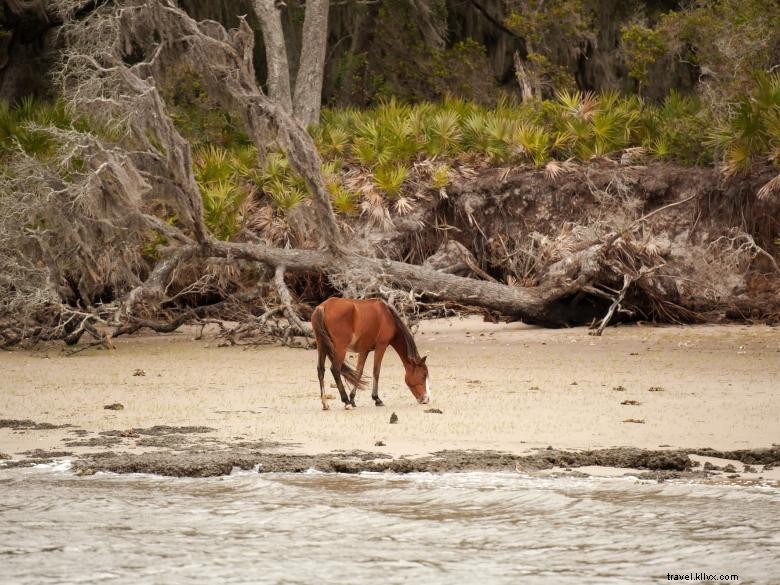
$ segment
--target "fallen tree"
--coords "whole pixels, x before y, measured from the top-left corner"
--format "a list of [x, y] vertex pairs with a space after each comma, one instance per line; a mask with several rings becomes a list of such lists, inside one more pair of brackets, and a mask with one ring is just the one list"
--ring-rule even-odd
[[[601, 319], [599, 333], [616, 312], [633, 310], [625, 300], [633, 295], [673, 321], [692, 320], [696, 315], [678, 304], [674, 279], [666, 278], [664, 261], [634, 240], [634, 232], [643, 226], [647, 213], [619, 231], [572, 239], [564, 254], [549, 258], [534, 286], [507, 285], [492, 279], [478, 280], [394, 260], [357, 253], [344, 236], [334, 215], [321, 170], [322, 162], [311, 137], [285, 106], [271, 100], [257, 86], [252, 62], [253, 36], [245, 22], [230, 32], [213, 21], [196, 22], [169, 0], [135, 1], [101, 6], [84, 18], [69, 19], [68, 1], [57, 4], [66, 23], [60, 31], [68, 47], [58, 74], [59, 85], [73, 113], [89, 117], [95, 131], [46, 129], [57, 148], [45, 162], [20, 153], [11, 161], [0, 191], [0, 343], [7, 346], [30, 340], [62, 339], [73, 344], [86, 332], [101, 344], [144, 327], [166, 332], [193, 320], [220, 316], [220, 308], [240, 304], [242, 291], [222, 305], [176, 308], [170, 284], [183, 270], [197, 271], [196, 283], [225, 270], [265, 275], [254, 285], [273, 289], [279, 302], [256, 318], [259, 328], [285, 320], [280, 337], [307, 334], [307, 327], [296, 314], [284, 275], [313, 272], [337, 274], [365, 289], [368, 283], [381, 283], [430, 299], [441, 299], [495, 311], [511, 318], [554, 328]], [[317, 248], [278, 248], [247, 231], [231, 241], [216, 240], [204, 223], [202, 198], [194, 176], [191, 147], [172, 123], [160, 90], [167, 75], [183, 67], [197, 74], [209, 96], [226, 110], [238, 114], [261, 159], [270, 148], [281, 147], [293, 168], [305, 181], [311, 196], [306, 222], [320, 239]], [[161, 241], [151, 262], [140, 252], [151, 236]], [[693, 197], [674, 204], [686, 205]]]

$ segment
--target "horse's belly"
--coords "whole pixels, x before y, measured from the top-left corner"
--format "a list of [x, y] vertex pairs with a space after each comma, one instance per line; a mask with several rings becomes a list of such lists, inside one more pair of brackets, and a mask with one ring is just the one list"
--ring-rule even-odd
[[370, 351], [372, 351], [374, 348], [364, 340], [361, 340], [357, 334], [353, 334], [347, 347], [348, 351], [356, 353], [360, 353]]

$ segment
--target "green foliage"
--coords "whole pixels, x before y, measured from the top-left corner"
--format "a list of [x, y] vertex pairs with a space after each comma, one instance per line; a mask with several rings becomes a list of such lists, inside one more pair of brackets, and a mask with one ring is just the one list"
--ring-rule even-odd
[[649, 81], [649, 66], [656, 62], [667, 50], [661, 31], [649, 28], [643, 25], [635, 23], [621, 29], [621, 43], [629, 68], [629, 75], [640, 83], [640, 87]]
[[226, 148], [249, 145], [250, 141], [241, 124], [233, 115], [221, 108], [208, 95], [199, 76], [189, 69], [181, 69], [177, 71], [171, 71], [167, 78], [167, 85], [161, 89], [170, 115], [177, 129], [193, 144], [212, 144]]
[[777, 64], [780, 47], [780, 3], [763, 0], [711, 0], [713, 1], [683, 3], [679, 9], [669, 11], [652, 23], [647, 22], [635, 23], [622, 29], [621, 48], [630, 69], [630, 75], [641, 83], [648, 82], [648, 68], [661, 57], [666, 57], [669, 62], [685, 62], [698, 68], [710, 107], [716, 109], [741, 95], [757, 73], [768, 71]]
[[253, 148], [241, 148], [231, 151], [212, 144], [196, 149], [194, 156], [194, 174], [200, 189], [203, 202], [205, 224], [215, 237], [224, 240], [229, 240], [241, 230], [245, 219], [242, 211], [251, 191], [245, 180], [252, 175], [251, 167], [256, 159], [256, 154]]
[[203, 200], [203, 216], [205, 224], [215, 237], [222, 240], [228, 240], [238, 232], [243, 225], [242, 207], [249, 193], [233, 182], [218, 182], [201, 185], [201, 192]]
[[556, 99], [516, 104], [505, 98], [493, 109], [458, 98], [449, 98], [439, 103], [424, 102], [413, 105], [401, 104], [393, 100], [368, 110], [324, 110], [318, 135], [339, 137], [339, 148], [326, 147], [322, 155], [372, 170], [382, 185], [389, 184], [394, 197], [393, 176], [399, 168], [408, 168], [410, 163], [427, 158], [466, 160], [482, 159], [488, 162], [530, 162], [539, 167], [552, 159], [564, 160], [571, 157], [587, 160], [594, 156], [608, 156], [627, 148], [642, 147], [652, 155], [686, 164], [700, 164], [711, 159], [712, 148], [706, 146], [706, 131], [713, 121], [697, 99], [672, 92], [660, 106], [653, 106], [634, 96], [623, 96], [616, 92], [594, 93], [565, 91], [557, 92]]
[[39, 158], [45, 158], [51, 155], [56, 147], [56, 142], [51, 133], [44, 128], [51, 127], [61, 129], [67, 129], [75, 124], [66, 111], [63, 103], [59, 101], [53, 103], [36, 101], [31, 97], [26, 97], [12, 108], [6, 101], [0, 102], [0, 156], [4, 156], [20, 148], [28, 155]]
[[307, 199], [308, 193], [304, 180], [290, 169], [287, 158], [281, 152], [274, 152], [268, 154], [264, 168], [258, 175], [257, 183], [265, 194], [269, 197], [276, 209], [283, 214], [289, 212]]
[[425, 152], [431, 156], [435, 156], [447, 153], [456, 152], [462, 138], [462, 134], [459, 122], [459, 116], [457, 111], [445, 110], [438, 112], [430, 118], [430, 122], [424, 126], [424, 130], [425, 134], [423, 138]]
[[330, 195], [332, 205], [335, 211], [347, 215], [354, 215], [358, 210], [359, 198], [357, 194], [344, 187], [339, 176], [342, 169], [342, 163], [340, 159], [336, 159], [323, 163], [322, 168], [322, 174], [326, 184], [326, 187]]
[[686, 165], [705, 164], [712, 162], [713, 151], [708, 139], [708, 133], [712, 123], [711, 115], [702, 106], [699, 100], [693, 96], [685, 96], [673, 91], [665, 99], [659, 108], [645, 108], [642, 119], [643, 145], [653, 154], [659, 158], [669, 158]]
[[434, 168], [433, 172], [431, 174], [430, 187], [434, 189], [441, 189], [446, 187], [450, 182], [450, 175], [451, 169], [449, 165], [445, 164], [441, 164]]
[[467, 152], [474, 153], [484, 154], [491, 150], [491, 137], [488, 128], [488, 119], [485, 112], [479, 110], [471, 113], [462, 120], [462, 135], [461, 142], [463, 150]]
[[509, 0], [510, 13], [503, 24], [525, 41], [526, 68], [533, 85], [547, 95], [553, 95], [556, 91], [574, 88], [574, 78], [573, 74], [580, 48], [591, 35], [591, 17], [582, 0]]
[[723, 165], [724, 172], [728, 175], [742, 174], [748, 172], [755, 161], [760, 157], [766, 157], [776, 163], [780, 163], [780, 72], [770, 75], [762, 74], [757, 76], [751, 92], [739, 98], [734, 104], [725, 120], [720, 123], [710, 135], [710, 142], [720, 157]]
[[447, 0], [409, 2], [405, 0], [379, 0], [368, 3], [348, 1], [347, 13], [360, 24], [361, 29], [374, 31], [370, 45], [362, 44], [357, 54], [343, 45], [336, 51], [343, 54], [336, 59], [334, 90], [340, 103], [366, 105], [388, 100], [394, 96], [405, 101], [439, 100], [450, 92], [474, 100], [492, 101], [497, 91], [497, 82], [494, 76], [486, 73], [490, 65], [485, 46], [469, 38], [457, 40], [450, 45], [446, 42], [449, 25]]
[[377, 167], [374, 172], [374, 183], [377, 189], [392, 198], [398, 196], [405, 180], [409, 174], [409, 168], [400, 164], [394, 164]]
[[194, 170], [196, 178], [199, 184], [216, 183], [224, 183], [233, 178], [234, 173], [233, 162], [228, 151], [212, 144], [210, 144], [196, 151], [194, 158]]
[[549, 133], [544, 128], [531, 124], [522, 124], [516, 128], [514, 139], [520, 150], [521, 154], [531, 158], [536, 166], [540, 166], [547, 161], [550, 149]]
[[327, 185], [330, 195], [332, 204], [335, 211], [348, 215], [354, 215], [358, 210], [358, 198], [357, 194], [353, 193], [337, 182], [331, 182]]
[[143, 257], [150, 260], [157, 260], [161, 258], [160, 249], [168, 244], [168, 239], [157, 231], [152, 231], [149, 236], [149, 240], [141, 248], [141, 252]]
[[265, 191], [269, 196], [277, 209], [283, 213], [287, 213], [302, 203], [306, 199], [307, 195], [306, 191], [300, 189], [300, 188], [283, 181], [273, 180], [266, 185]]

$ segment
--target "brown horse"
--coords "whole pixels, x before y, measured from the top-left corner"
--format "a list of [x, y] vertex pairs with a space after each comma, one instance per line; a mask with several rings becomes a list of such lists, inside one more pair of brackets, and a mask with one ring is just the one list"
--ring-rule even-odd
[[[326, 356], [331, 360], [331, 370], [345, 408], [354, 407], [356, 390], [365, 386], [362, 375], [369, 352], [374, 351], [372, 398], [377, 406], [384, 405], [378, 394], [378, 382], [382, 360], [388, 345], [392, 346], [400, 357], [405, 369], [405, 382], [419, 403], [427, 404], [430, 399], [426, 358], [420, 357], [411, 332], [394, 309], [380, 299], [358, 300], [333, 297], [320, 304], [315, 310], [311, 319], [318, 349], [318, 374], [323, 410], [329, 409], [324, 388], [325, 360]], [[347, 350], [358, 353], [357, 369], [353, 370], [345, 361]], [[351, 395], [347, 395], [342, 381], [342, 377], [353, 385]]]

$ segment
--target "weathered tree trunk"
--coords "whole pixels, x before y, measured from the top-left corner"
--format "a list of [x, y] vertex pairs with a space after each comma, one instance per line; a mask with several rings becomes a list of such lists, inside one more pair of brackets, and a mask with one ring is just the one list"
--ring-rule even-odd
[[518, 51], [514, 52], [515, 75], [521, 90], [522, 100], [527, 102], [533, 99], [534, 95], [533, 87], [531, 83], [530, 77], [527, 72]]
[[305, 126], [313, 125], [319, 122], [327, 41], [329, 0], [307, 0], [306, 5], [305, 16], [303, 28], [303, 42], [300, 63], [295, 84], [294, 103], [294, 112], [297, 119]]
[[271, 100], [278, 104], [288, 112], [292, 112], [293, 108], [288, 58], [280, 15], [276, 0], [254, 0], [254, 7], [260, 23], [266, 51], [266, 58], [268, 66], [268, 93]]

